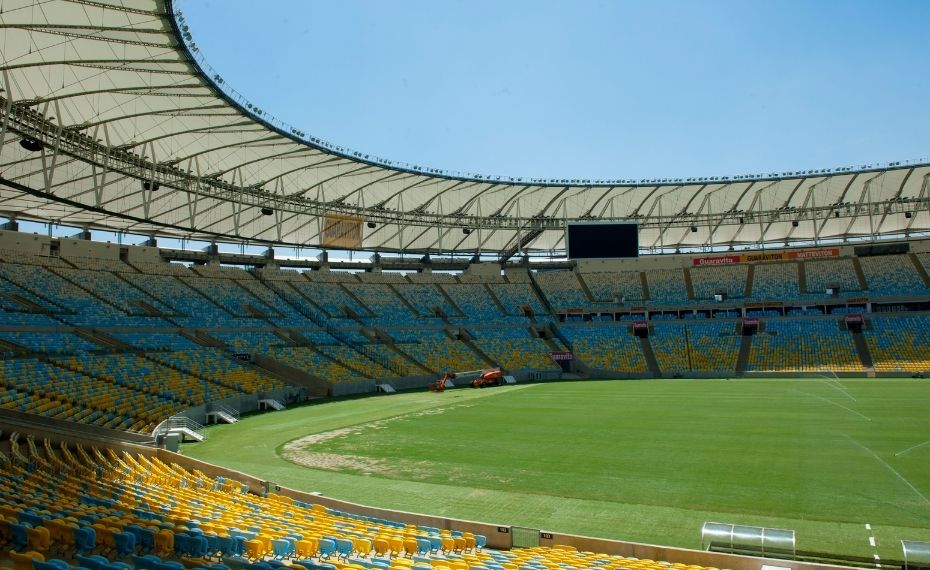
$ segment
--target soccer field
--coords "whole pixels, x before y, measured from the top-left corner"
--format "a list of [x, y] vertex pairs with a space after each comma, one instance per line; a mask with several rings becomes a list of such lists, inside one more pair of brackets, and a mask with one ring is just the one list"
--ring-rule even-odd
[[[258, 476], [288, 487], [381, 507], [616, 539], [699, 548], [701, 523], [711, 521], [796, 529], [799, 549], [865, 557], [900, 558], [900, 539], [930, 541], [930, 381], [877, 379], [821, 379], [592, 381], [509, 386], [479, 390], [458, 389], [440, 393], [421, 392], [343, 400], [250, 417], [236, 425], [210, 427], [208, 441], [183, 446], [185, 454]], [[872, 548], [865, 524], [870, 524], [877, 544]]]

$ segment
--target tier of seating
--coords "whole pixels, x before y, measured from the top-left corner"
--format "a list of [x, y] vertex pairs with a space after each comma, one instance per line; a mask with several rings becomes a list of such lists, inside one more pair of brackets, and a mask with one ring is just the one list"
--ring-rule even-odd
[[234, 280], [221, 278], [217, 279], [190, 277], [182, 277], [181, 279], [190, 286], [201, 293], [207, 298], [220, 305], [232, 315], [246, 317], [260, 315], [266, 315], [272, 317], [280, 316], [262, 303]]
[[[164, 304], [169, 305], [177, 316], [172, 316], [172, 321], [184, 326], [195, 327], [221, 327], [236, 326], [238, 321], [225, 311], [209, 300], [209, 297], [191, 288], [174, 275], [156, 274], [130, 274], [124, 274], [125, 278], [138, 288], [161, 300]], [[163, 264], [168, 266], [179, 267], [174, 264]], [[182, 267], [181, 271], [188, 271]], [[172, 268], [172, 272], [179, 271]]]
[[158, 326], [165, 323], [152, 317], [138, 317], [132, 316], [74, 284], [46, 267], [37, 265], [26, 265], [0, 264], [0, 277], [7, 280], [39, 297], [53, 299], [56, 304], [66, 310], [59, 313], [59, 318], [76, 326]]
[[[623, 296], [628, 305], [649, 291], [649, 303], [683, 306], [722, 290], [735, 297], [745, 293], [750, 265], [624, 271], [617, 274], [552, 270], [533, 273], [513, 268], [504, 276], [378, 273], [364, 274], [240, 269], [220, 266], [185, 267], [179, 264], [129, 264], [114, 260], [67, 260], [8, 255], [9, 261], [0, 265], [0, 308], [3, 315], [29, 315], [21, 321], [0, 319], [0, 353], [4, 359], [23, 358], [34, 352], [60, 356], [57, 364], [91, 377], [105, 376], [125, 388], [168, 398], [179, 406], [283, 386], [246, 366], [242, 383], [223, 379], [229, 360], [202, 345], [225, 346], [228, 352], [264, 354], [334, 382], [341, 382], [445, 370], [480, 369], [496, 363], [509, 370], [557, 368], [548, 354], [554, 347], [515, 324], [529, 325], [528, 307], [539, 327], [553, 319], [553, 312], [570, 305], [598, 306]], [[803, 265], [793, 260], [753, 265], [752, 300], [799, 296], [803, 277], [814, 291], [835, 284], [845, 291], [861, 285], [858, 264], [870, 289], [862, 294], [920, 294], [924, 277], [912, 260], [926, 262], [926, 254], [805, 261]], [[735, 323], [740, 311], [667, 311], [666, 320], [653, 318], [652, 347], [661, 373], [734, 373], [740, 341]], [[847, 347], [832, 360], [814, 359], [806, 365], [815, 369], [859, 370], [858, 356], [848, 337], [819, 333], [827, 318], [791, 321], [794, 316], [821, 315], [822, 307], [781, 309], [752, 307], [747, 314], [767, 320], [751, 355], [749, 369], [804, 370], [802, 365], [776, 356], [760, 356], [768, 342], [778, 351], [782, 341], [769, 338], [782, 326], [792, 330], [783, 338], [806, 337], [830, 353], [834, 340]], [[636, 341], [616, 328], [578, 327], [592, 335], [571, 337], [579, 358], [589, 366], [645, 374], [645, 358]], [[919, 353], [926, 338], [915, 334], [911, 351], [900, 350], [914, 364], [877, 364], [880, 371], [910, 371], [924, 368]], [[868, 332], [870, 343], [897, 347], [896, 341], [879, 339], [894, 327]], [[826, 308], [833, 315], [866, 312], [865, 304]], [[467, 329], [475, 344], [453, 338], [456, 325]], [[162, 391], [154, 391], [153, 381], [164, 372]], [[621, 315], [621, 321], [647, 317], [639, 312]], [[175, 362], [184, 351], [191, 352], [191, 363]], [[688, 300], [686, 275], [690, 277], [695, 298]], [[98, 331], [75, 331], [69, 325], [92, 327]], [[131, 348], [146, 354], [124, 354]], [[205, 357], [210, 365], [197, 365]]]
[[330, 382], [336, 383], [341, 382], [364, 380], [365, 378], [361, 373], [351, 370], [341, 363], [328, 358], [315, 349], [307, 347], [278, 347], [270, 349], [268, 354], [274, 358], [288, 365]]
[[694, 566], [578, 551], [570, 546], [542, 547], [505, 551], [488, 548], [486, 536], [465, 531], [452, 531], [350, 513], [272, 493], [265, 495], [251, 494], [243, 483], [164, 461], [152, 453], [39, 441], [11, 433], [7, 452], [0, 454], [0, 546], [9, 551], [14, 564], [39, 570], [69, 569], [69, 559], [89, 570], [113, 570], [126, 567], [142, 570], [179, 570], [192, 566], [219, 570], [285, 567], [307, 570], [495, 570], [581, 568], [644, 570], [712, 570]]
[[765, 321], [764, 331], [754, 336], [747, 364], [747, 371], [772, 372], [809, 372], [828, 371], [861, 372], [862, 368], [851, 333], [841, 326], [836, 319], [798, 319], [776, 320]]
[[644, 373], [648, 371], [648, 365], [642, 351], [640, 339], [634, 336], [629, 325], [614, 325], [586, 326], [564, 326], [563, 332], [572, 346], [574, 352], [588, 367], [613, 371], [628, 371], [632, 373]]
[[902, 255], [860, 257], [860, 265], [866, 280], [870, 294], [893, 296], [903, 296], [917, 294], [927, 294], [930, 290], [919, 274], [909, 255]]
[[349, 368], [357, 371], [370, 378], [387, 378], [395, 375], [390, 368], [375, 360], [374, 351], [371, 357], [364, 353], [363, 349], [357, 350], [352, 347], [344, 345], [325, 345], [317, 347], [319, 351]]
[[171, 352], [150, 353], [145, 356], [152, 360], [205, 379], [214, 384], [226, 387], [242, 394], [258, 394], [286, 387], [281, 381], [254, 367], [243, 364], [221, 349], [198, 347], [197, 348]]
[[684, 375], [692, 370], [691, 350], [689, 340], [685, 333], [686, 327], [683, 323], [677, 322], [654, 323], [650, 336], [651, 345], [659, 368], [663, 373], [673, 375]]
[[623, 271], [615, 273], [602, 272], [598, 273], [582, 273], [581, 277], [588, 287], [594, 301], [612, 303], [619, 301], [628, 304], [641, 304], [644, 300], [641, 273], [637, 271]]
[[6, 408], [53, 418], [123, 430], [150, 432], [160, 422], [181, 409], [177, 402], [164, 396], [141, 392], [133, 387], [120, 384], [112, 380], [93, 377], [59, 364], [32, 359], [17, 359], [13, 360], [0, 360], [0, 407]]
[[867, 342], [875, 370], [879, 372], [901, 372], [922, 373], [930, 371], [930, 319], [927, 315], [914, 316], [901, 315], [897, 316], [873, 316], [869, 321], [869, 326], [862, 331]]
[[513, 315], [520, 316], [524, 314], [523, 307], [528, 307], [534, 315], [541, 315], [549, 313], [544, 307], [538, 296], [531, 287], [527, 281], [520, 283], [495, 283], [489, 284], [489, 288], [499, 301], [501, 305], [505, 310], [507, 315]]
[[279, 346], [286, 345], [287, 341], [274, 333], [270, 331], [239, 331], [235, 332], [218, 332], [211, 335], [218, 339], [237, 352], [245, 353], [258, 352], [268, 352], [271, 348]]
[[165, 350], [176, 351], [200, 348], [197, 344], [182, 335], [173, 333], [151, 332], [112, 332], [111, 336], [136, 348], [148, 351], [158, 351]]
[[528, 329], [520, 327], [516, 328], [500, 328], [480, 330], [475, 336], [474, 344], [493, 361], [512, 370], [529, 369], [554, 369], [559, 367], [548, 354], [552, 349], [541, 339], [532, 336]]
[[862, 288], [856, 273], [852, 258], [840, 258], [805, 262], [805, 275], [808, 294], [823, 295], [828, 288], [838, 286], [841, 292], [860, 292]]
[[661, 269], [649, 270], [645, 272], [649, 290], [649, 300], [651, 304], [664, 305], [680, 305], [689, 303], [687, 290], [685, 285], [683, 269]]
[[574, 271], [566, 270], [558, 270], [554, 271], [541, 271], [536, 274], [536, 282], [549, 301], [553, 309], [558, 310], [562, 309], [587, 307], [591, 302], [582, 288], [579, 280]]
[[393, 289], [382, 284], [372, 284], [346, 284], [345, 287], [377, 316], [367, 319], [366, 322], [380, 326], [395, 326], [407, 324], [416, 319], [417, 315], [409, 308], [405, 304]]
[[416, 333], [416, 342], [400, 344], [401, 349], [410, 355], [418, 362], [435, 372], [471, 370], [483, 369], [488, 367], [488, 363], [484, 362], [473, 350], [462, 341], [452, 339], [442, 331], [432, 330], [421, 330]]
[[482, 284], [442, 284], [442, 288], [446, 293], [461, 310], [466, 319], [471, 322], [495, 322], [503, 317], [502, 313], [493, 301], [489, 299], [490, 294], [487, 288]]
[[171, 309], [159, 300], [149, 295], [113, 273], [106, 271], [83, 269], [57, 268], [56, 272], [71, 282], [77, 284], [98, 296], [106, 299], [109, 303], [113, 304], [126, 313], [132, 315], [149, 315], [143, 308], [143, 304], [151, 306], [163, 313], [170, 313]]
[[436, 309], [440, 310], [448, 317], [453, 317], [461, 315], [459, 309], [447, 298], [436, 284], [417, 283], [394, 286], [397, 293], [422, 316], [432, 317], [436, 315]]
[[798, 271], [799, 267], [796, 262], [761, 263], [754, 267], [751, 298], [755, 300], [777, 300], [796, 299], [800, 297], [799, 275]]
[[46, 354], [72, 354], [83, 352], [99, 350], [99, 346], [71, 333], [36, 332], [24, 331], [5, 331], [0, 333], [0, 340], [4, 340], [20, 346], [31, 352]]
[[55, 359], [56, 363], [81, 373], [130, 388], [140, 393], [150, 394], [177, 403], [178, 409], [198, 405], [211, 400], [218, 400], [239, 395], [238, 391], [228, 386], [217, 384], [183, 371], [170, 367], [138, 354], [126, 353], [120, 354], [98, 355], [82, 353], [65, 358]]
[[337, 283], [312, 283], [305, 281], [291, 281], [291, 285], [306, 299], [310, 299], [330, 317], [346, 317], [346, 308], [360, 316], [368, 316], [369, 312], [341, 285]]
[[708, 300], [712, 299], [716, 293], [724, 293], [727, 298], [740, 298], [744, 297], [748, 274], [748, 264], [735, 264], [731, 265], [696, 267], [691, 269], [690, 273], [695, 299]]

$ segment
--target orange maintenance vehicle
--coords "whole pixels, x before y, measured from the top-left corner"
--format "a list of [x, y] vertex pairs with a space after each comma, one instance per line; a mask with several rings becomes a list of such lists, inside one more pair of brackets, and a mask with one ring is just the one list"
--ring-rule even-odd
[[500, 386], [503, 382], [503, 373], [499, 368], [484, 371], [480, 376], [471, 382], [471, 387], [476, 388], [481, 388], [491, 386]]

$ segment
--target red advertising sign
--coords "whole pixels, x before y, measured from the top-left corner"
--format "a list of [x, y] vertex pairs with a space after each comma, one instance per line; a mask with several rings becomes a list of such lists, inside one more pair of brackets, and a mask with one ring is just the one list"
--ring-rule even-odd
[[691, 259], [693, 266], [715, 266], [742, 263], [748, 263], [766, 261], [776, 261], [798, 259], [812, 259], [834, 257], [838, 257], [840, 252], [838, 248], [822, 248], [824, 249], [770, 253], [750, 253], [738, 255], [730, 255], [699, 257]]

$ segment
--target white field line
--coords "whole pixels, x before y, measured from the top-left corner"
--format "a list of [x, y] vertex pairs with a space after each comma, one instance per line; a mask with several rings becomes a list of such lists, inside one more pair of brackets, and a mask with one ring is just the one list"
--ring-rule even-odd
[[828, 399], [821, 396], [798, 390], [794, 391], [804, 394], [808, 396], [814, 397], [838, 407], [843, 409], [860, 417], [868, 421], [872, 421], [871, 418], [864, 415], [857, 411], [836, 402]]
[[857, 399], [850, 394], [846, 388], [842, 385], [838, 379], [827, 377], [818, 377], [818, 379], [826, 384], [826, 385], [839, 391], [852, 400], [857, 402]]
[[910, 451], [924, 446], [930, 444], [930, 440], [921, 443], [910, 447], [904, 450], [895, 453], [894, 455], [897, 456], [902, 455]]
[[906, 485], [928, 505], [930, 505], [930, 500], [924, 495], [909, 481], [896, 470], [869, 448], [860, 443], [847, 434], [843, 434], [846, 438], [860, 448], [865, 451], [892, 473]]

